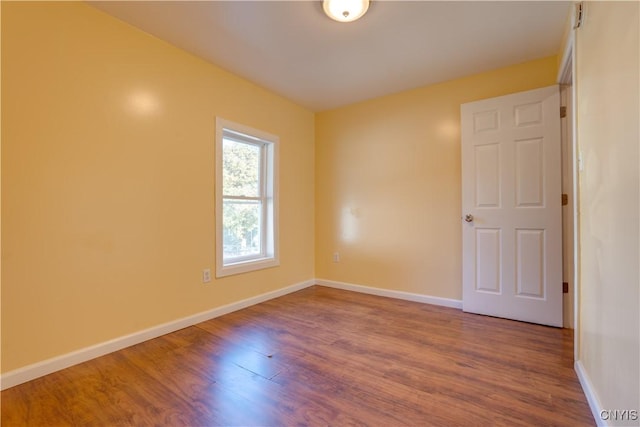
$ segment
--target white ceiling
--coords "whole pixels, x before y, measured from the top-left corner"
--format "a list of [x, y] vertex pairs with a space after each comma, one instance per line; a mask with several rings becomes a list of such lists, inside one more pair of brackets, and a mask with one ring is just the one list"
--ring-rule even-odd
[[90, 3], [96, 7], [151, 34], [315, 111], [321, 111], [401, 91], [544, 57], [558, 53], [570, 4], [564, 1], [444, 1], [374, 1], [364, 18], [352, 23], [338, 23], [324, 16], [321, 1], [108, 1]]

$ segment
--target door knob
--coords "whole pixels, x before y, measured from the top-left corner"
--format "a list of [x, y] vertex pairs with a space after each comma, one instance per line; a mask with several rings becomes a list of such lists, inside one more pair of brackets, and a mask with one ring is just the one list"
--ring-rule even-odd
[[468, 222], [473, 222], [474, 218], [472, 214], [466, 214], [464, 218], [465, 221]]

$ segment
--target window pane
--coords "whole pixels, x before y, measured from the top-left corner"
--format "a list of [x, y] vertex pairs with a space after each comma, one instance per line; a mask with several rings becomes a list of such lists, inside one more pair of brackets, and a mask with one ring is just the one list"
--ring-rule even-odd
[[259, 255], [261, 252], [261, 239], [260, 226], [261, 204], [259, 201], [229, 200], [225, 200], [223, 204], [223, 259], [228, 260], [228, 259], [253, 255]]
[[252, 144], [243, 143], [225, 138], [223, 140], [223, 194], [227, 196], [235, 196], [260, 197], [260, 186], [259, 182], [260, 170], [260, 146]]

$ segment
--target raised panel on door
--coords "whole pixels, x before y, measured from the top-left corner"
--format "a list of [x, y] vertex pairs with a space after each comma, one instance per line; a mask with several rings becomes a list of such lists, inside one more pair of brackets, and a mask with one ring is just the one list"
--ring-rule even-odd
[[476, 258], [475, 267], [476, 265], [475, 286], [476, 290], [482, 292], [501, 293], [501, 234], [499, 229], [482, 229], [476, 228]]
[[520, 127], [536, 125], [543, 125], [542, 106], [542, 102], [528, 103], [530, 104], [518, 105], [514, 106], [514, 127]]
[[494, 131], [498, 130], [500, 126], [499, 112], [496, 108], [492, 110], [475, 112], [473, 115], [473, 132], [477, 134], [489, 131]]
[[491, 144], [481, 145], [474, 146], [475, 162], [475, 177], [476, 181], [475, 192], [476, 207], [489, 207], [494, 208], [500, 206], [500, 146], [496, 143]]
[[543, 205], [544, 201], [544, 173], [543, 142], [543, 138], [532, 138], [528, 139], [520, 140], [515, 141], [515, 154], [516, 158], [515, 167], [516, 207], [539, 207]]
[[545, 298], [545, 283], [544, 260], [545, 259], [544, 230], [517, 229], [515, 234], [516, 238], [516, 290], [515, 294], [517, 297], [540, 298]]

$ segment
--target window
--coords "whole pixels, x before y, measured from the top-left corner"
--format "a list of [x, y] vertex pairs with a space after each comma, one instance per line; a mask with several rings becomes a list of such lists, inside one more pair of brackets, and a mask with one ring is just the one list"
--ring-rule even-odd
[[221, 277], [279, 265], [277, 250], [277, 155], [278, 137], [219, 118], [216, 122], [216, 276]]

